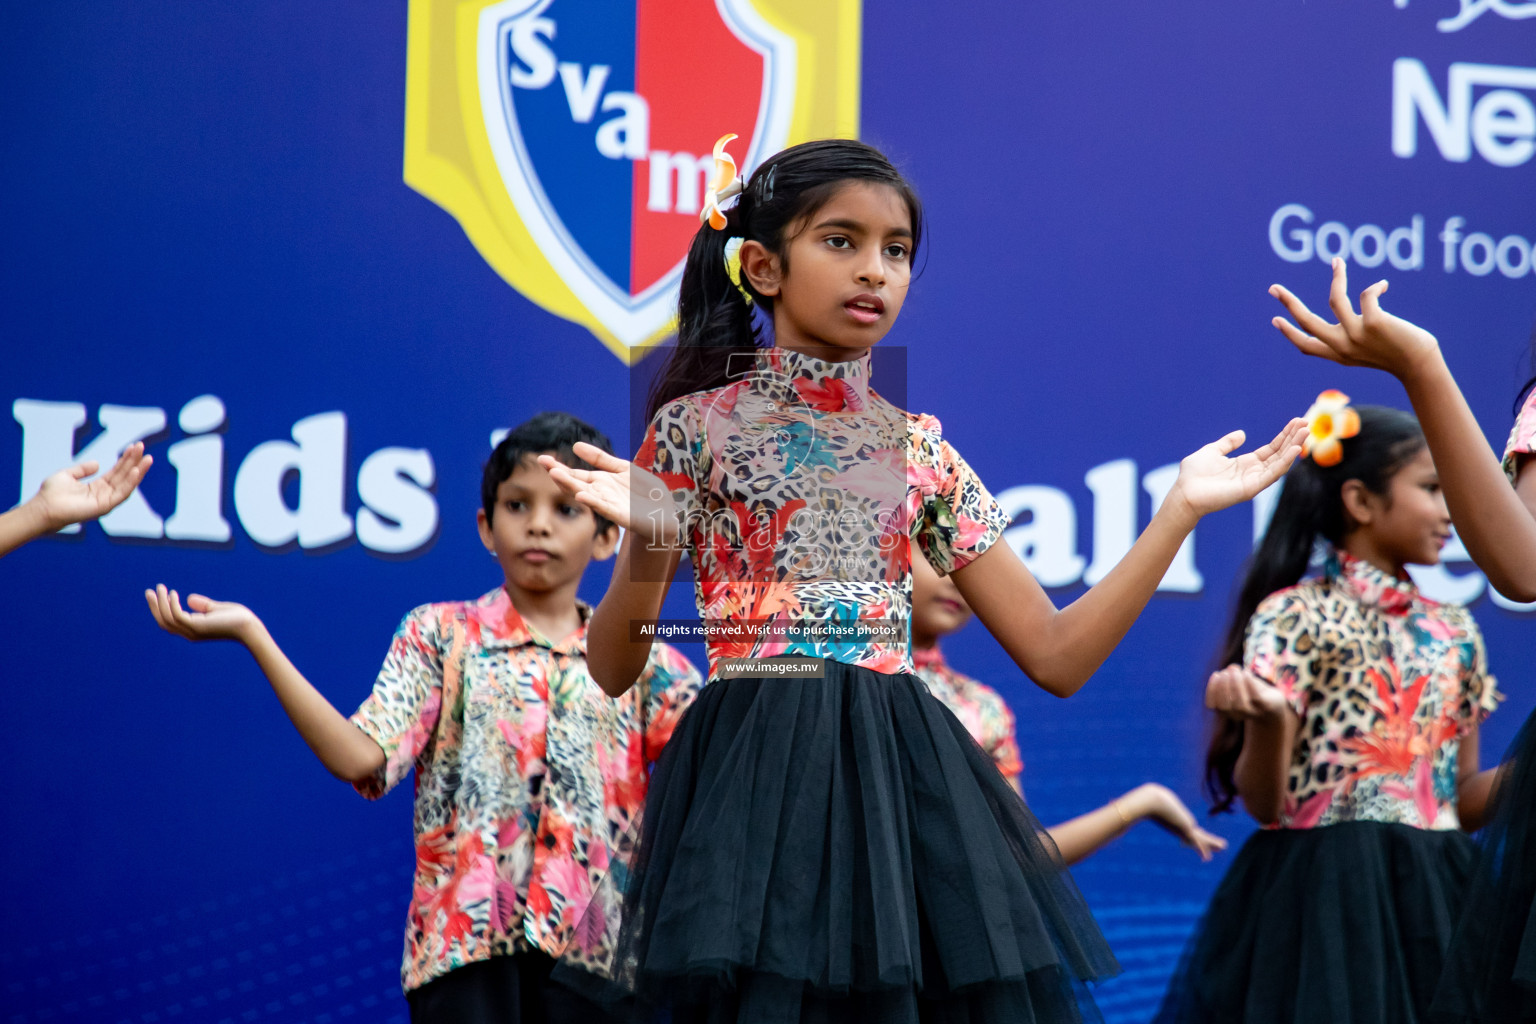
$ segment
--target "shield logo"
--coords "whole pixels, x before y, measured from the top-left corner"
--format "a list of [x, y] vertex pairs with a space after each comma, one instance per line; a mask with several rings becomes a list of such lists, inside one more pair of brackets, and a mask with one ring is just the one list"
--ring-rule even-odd
[[714, 139], [728, 131], [740, 136], [731, 149], [746, 172], [776, 151], [807, 138], [857, 134], [860, 0], [411, 0], [404, 180], [454, 215], [485, 260], [526, 297], [552, 313], [583, 324], [628, 364], [671, 331], [683, 258], [696, 229]]

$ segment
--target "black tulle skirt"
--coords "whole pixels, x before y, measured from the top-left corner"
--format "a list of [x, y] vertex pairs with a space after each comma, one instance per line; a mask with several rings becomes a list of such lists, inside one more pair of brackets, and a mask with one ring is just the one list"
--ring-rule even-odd
[[1234, 860], [1189, 944], [1155, 1021], [1162, 1024], [1417, 1024], [1430, 1020], [1430, 1006], [1462, 904], [1475, 852], [1471, 838], [1461, 831], [1431, 831], [1380, 822], [1352, 822], [1310, 829], [1261, 831], [1252, 836]]
[[1083, 983], [1110, 975], [1119, 968], [1043, 828], [954, 716], [916, 679], [826, 661], [822, 679], [726, 679], [710, 683], [682, 718], [651, 779], [638, 849], [625, 879], [625, 911], [613, 967], [614, 982], [680, 1024], [840, 1021], [962, 1024], [1072, 1022], [1098, 1017]]
[[1490, 822], [1480, 835], [1478, 857], [1470, 880], [1463, 913], [1434, 1005], [1434, 1021], [1506, 1023], [1536, 1020], [1536, 718], [1534, 714], [1522, 727], [1505, 761], [1494, 797]]

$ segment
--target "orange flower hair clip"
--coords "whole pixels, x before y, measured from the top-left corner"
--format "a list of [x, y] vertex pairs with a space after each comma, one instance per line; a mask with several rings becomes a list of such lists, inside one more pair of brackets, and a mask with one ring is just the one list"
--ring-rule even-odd
[[1343, 458], [1342, 440], [1357, 436], [1361, 428], [1359, 413], [1349, 406], [1349, 397], [1338, 390], [1330, 389], [1321, 393], [1306, 414], [1308, 432], [1303, 442], [1302, 457], [1310, 457], [1316, 466], [1327, 467], [1337, 465]]
[[740, 194], [745, 186], [745, 180], [737, 175], [737, 165], [725, 148], [727, 143], [739, 137], [735, 134], [726, 134], [719, 138], [713, 147], [714, 171], [706, 189], [700, 220], [707, 223], [716, 230], [723, 230], [728, 223], [720, 207], [725, 201]]

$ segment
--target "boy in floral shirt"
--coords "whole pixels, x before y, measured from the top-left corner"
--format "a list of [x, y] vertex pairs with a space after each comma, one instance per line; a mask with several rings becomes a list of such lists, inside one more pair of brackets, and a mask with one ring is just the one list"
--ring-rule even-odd
[[402, 978], [413, 1021], [605, 1021], [614, 1013], [549, 980], [557, 960], [605, 975], [619, 909], [612, 887], [599, 885], [614, 858], [628, 855], [626, 836], [644, 801], [648, 771], [702, 682], [696, 669], [677, 650], [658, 643], [639, 681], [619, 699], [608, 698], [588, 676], [584, 640], [590, 609], [575, 596], [587, 563], [611, 556], [618, 541], [618, 527], [567, 498], [535, 459], [545, 453], [578, 467], [571, 445], [580, 440], [611, 451], [606, 437], [573, 416], [547, 412], [514, 429], [495, 449], [485, 468], [478, 522], [482, 542], [503, 569], [505, 584], [476, 600], [422, 605], [402, 620], [371, 695], [348, 720], [294, 668], [253, 612], [240, 605], [191, 594], [184, 611], [175, 592], [161, 586], [145, 595], [160, 626], [190, 639], [237, 638], [250, 649], [301, 734], [327, 768], [371, 799], [382, 796], [415, 768], [416, 861]]

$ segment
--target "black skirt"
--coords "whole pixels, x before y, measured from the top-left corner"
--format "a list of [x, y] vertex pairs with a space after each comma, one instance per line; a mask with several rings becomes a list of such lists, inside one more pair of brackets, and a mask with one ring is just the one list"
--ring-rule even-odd
[[1506, 759], [1495, 793], [1490, 820], [1479, 839], [1480, 848], [1450, 956], [1434, 1003], [1435, 1021], [1507, 1023], [1536, 1020], [1536, 718], [1534, 714], [1522, 727]]
[[1433, 831], [1379, 822], [1350, 822], [1310, 829], [1262, 831], [1252, 836], [1236, 857], [1193, 936], [1156, 1018], [1157, 1024], [1419, 1024], [1426, 1021], [1463, 899], [1475, 852], [1471, 838], [1459, 830]]
[[828, 660], [821, 679], [751, 678], [712, 681], [681, 719], [651, 778], [639, 845], [624, 881], [625, 911], [613, 966], [614, 981], [682, 1024], [797, 1024], [814, 1021], [943, 1022], [947, 1024], [1070, 1022], [1098, 1018], [1083, 982], [1109, 976], [1119, 968], [1045, 831], [956, 718], [913, 675], [889, 675]]

